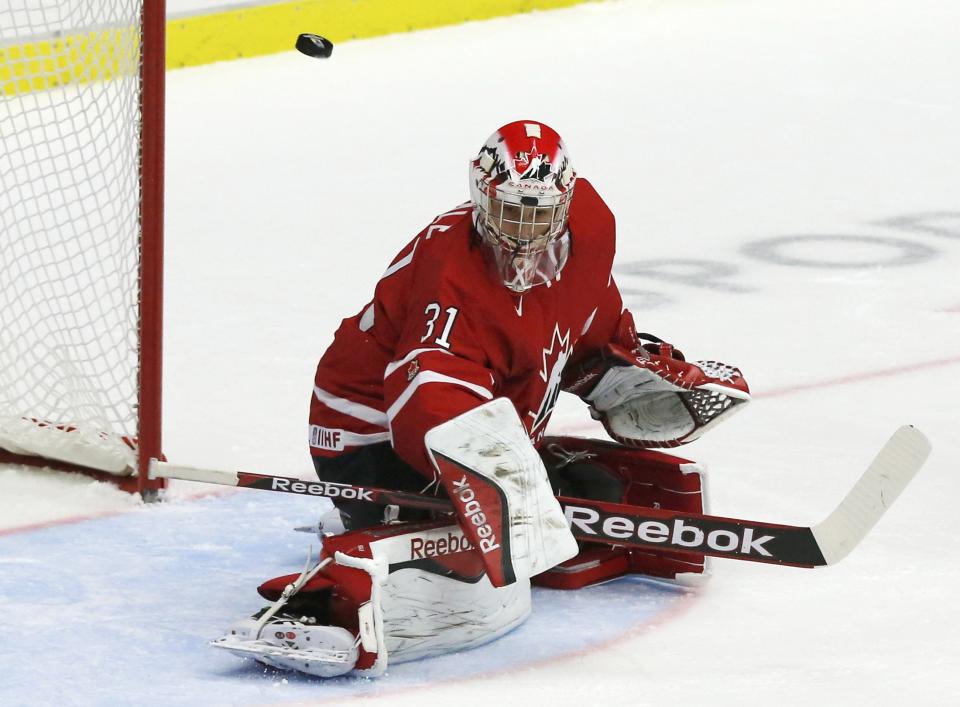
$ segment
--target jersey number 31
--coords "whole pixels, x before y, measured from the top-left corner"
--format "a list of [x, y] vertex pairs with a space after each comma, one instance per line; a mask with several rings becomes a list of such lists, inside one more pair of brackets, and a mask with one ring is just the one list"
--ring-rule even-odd
[[432, 302], [426, 306], [424, 313], [427, 317], [426, 328], [426, 332], [420, 342], [424, 342], [433, 337], [437, 321], [442, 311], [446, 312], [446, 318], [441, 331], [440, 335], [435, 338], [434, 343], [445, 349], [450, 349], [450, 343], [449, 339], [459, 311], [457, 307], [447, 307], [444, 311], [439, 303]]

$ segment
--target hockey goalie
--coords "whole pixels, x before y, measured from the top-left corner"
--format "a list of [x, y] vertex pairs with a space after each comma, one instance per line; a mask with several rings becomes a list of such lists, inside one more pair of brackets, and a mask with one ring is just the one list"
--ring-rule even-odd
[[[440, 215], [401, 250], [383, 274], [368, 305], [343, 322], [317, 368], [310, 411], [309, 446], [317, 475], [323, 480], [449, 497], [456, 514], [433, 518], [425, 511], [378, 506], [358, 500], [336, 502], [344, 532], [326, 537], [319, 561], [302, 572], [264, 582], [258, 592], [272, 604], [234, 626], [214, 645], [273, 666], [328, 677], [350, 673], [375, 676], [394, 663], [481, 645], [520, 625], [531, 611], [530, 583], [570, 590], [634, 572], [687, 584], [704, 580], [705, 557], [592, 544], [577, 546], [555, 495], [602, 500], [702, 513], [707, 505], [703, 477], [695, 463], [647, 448], [674, 447], [698, 438], [749, 400], [749, 389], [738, 369], [713, 361], [688, 362], [679, 350], [651, 335], [638, 335], [611, 273], [615, 248], [615, 218], [590, 183], [576, 175], [559, 134], [539, 121], [513, 121], [491, 135], [469, 166], [471, 200]], [[578, 394], [616, 442], [543, 436], [561, 390]]]

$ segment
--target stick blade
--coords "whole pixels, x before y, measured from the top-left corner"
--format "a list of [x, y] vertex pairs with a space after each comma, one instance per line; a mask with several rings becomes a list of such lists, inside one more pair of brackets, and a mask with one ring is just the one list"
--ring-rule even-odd
[[237, 486], [239, 482], [237, 472], [232, 472], [178, 465], [154, 459], [151, 462], [149, 470], [149, 478], [154, 479], [160, 478], [182, 480], [216, 484], [220, 485]]
[[884, 514], [921, 468], [930, 454], [932, 447], [927, 437], [915, 427], [907, 425], [899, 428], [890, 438], [858, 481], [837, 508], [823, 521], [811, 530], [828, 565], [837, 563], [854, 549]]

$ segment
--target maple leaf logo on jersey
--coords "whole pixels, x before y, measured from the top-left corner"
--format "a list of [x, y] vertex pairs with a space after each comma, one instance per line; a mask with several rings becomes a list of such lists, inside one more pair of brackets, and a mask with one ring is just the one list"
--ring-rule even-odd
[[407, 369], [407, 380], [411, 382], [415, 376], [419, 373], [420, 369], [420, 365], [418, 359], [414, 358], [410, 363]]
[[547, 421], [555, 406], [560, 392], [561, 375], [571, 353], [569, 329], [562, 335], [559, 330], [559, 325], [555, 324], [551, 341], [549, 347], [543, 349], [543, 368], [539, 375], [546, 385], [544, 396], [536, 412], [531, 411], [527, 414], [533, 418], [533, 423], [530, 430], [532, 434]]

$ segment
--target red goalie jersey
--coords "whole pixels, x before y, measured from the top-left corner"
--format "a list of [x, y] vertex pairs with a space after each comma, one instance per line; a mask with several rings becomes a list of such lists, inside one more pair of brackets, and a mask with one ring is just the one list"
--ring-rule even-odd
[[622, 300], [611, 274], [615, 245], [615, 217], [590, 184], [580, 178], [569, 211], [570, 255], [558, 278], [517, 295], [492, 276], [475, 232], [470, 202], [439, 216], [397, 255], [376, 286], [374, 298], [359, 314], [344, 320], [318, 366], [310, 413], [310, 450], [314, 456], [332, 456], [366, 445], [389, 440], [398, 454], [430, 480], [434, 473], [423, 442], [426, 431], [492, 398], [505, 397], [511, 400], [535, 445], [540, 441], [557, 399], [565, 366], [596, 354], [615, 335], [622, 313]]

